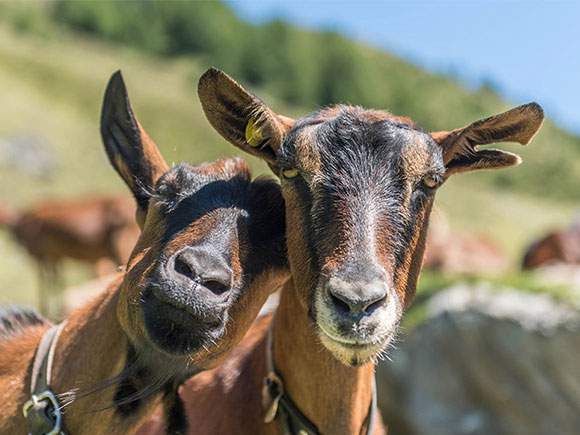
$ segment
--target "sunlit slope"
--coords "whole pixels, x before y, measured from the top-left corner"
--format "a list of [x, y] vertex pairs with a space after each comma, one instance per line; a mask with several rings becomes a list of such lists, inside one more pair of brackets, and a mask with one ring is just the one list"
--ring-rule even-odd
[[[235, 149], [223, 141], [208, 125], [198, 103], [194, 85], [201, 71], [194, 61], [160, 61], [120, 49], [115, 49], [75, 38], [44, 39], [15, 34], [0, 25], [0, 139], [23, 134], [44, 137], [58, 166], [50, 179], [36, 179], [19, 170], [2, 167], [0, 171], [0, 201], [4, 204], [21, 207], [54, 196], [72, 197], [95, 192], [124, 192], [126, 188], [108, 162], [100, 139], [99, 128], [100, 105], [105, 85], [111, 73], [121, 67], [125, 76], [135, 111], [144, 126], [159, 144], [168, 162], [188, 161], [195, 163], [235, 154]], [[15, 245], [4, 232], [0, 230], [0, 303], [35, 303], [36, 272], [25, 253]], [[71, 264], [67, 268], [67, 282], [79, 282], [87, 277], [85, 270]], [[265, 168], [255, 160], [252, 165], [262, 172]]]
[[[0, 25], [0, 138], [26, 133], [45, 137], [59, 166], [50, 180], [40, 180], [13, 169], [1, 169], [0, 201], [15, 206], [23, 206], [51, 196], [73, 196], [94, 192], [124, 191], [125, 187], [109, 165], [100, 140], [98, 124], [102, 92], [111, 73], [121, 67], [127, 82], [135, 111], [143, 125], [160, 145], [169, 162], [188, 161], [194, 163], [237, 154], [236, 150], [220, 138], [207, 123], [197, 100], [194, 83], [206, 66], [194, 58], [167, 60], [65, 34], [47, 38], [15, 33], [4, 25]], [[500, 241], [512, 255], [515, 263], [523, 244], [541, 229], [566, 222], [571, 216], [574, 206], [571, 200], [548, 200], [541, 195], [494, 189], [494, 184], [500, 182], [487, 175], [474, 174], [453, 178], [440, 192], [439, 203], [452, 220], [453, 228], [486, 232]], [[516, 178], [543, 177], [537, 168], [557, 166], [554, 156], [571, 155], [565, 159], [571, 165], [578, 165], [571, 144], [577, 140], [548, 126], [534, 144], [522, 150], [524, 165], [504, 171], [501, 180], [505, 184]], [[35, 285], [34, 272], [27, 258], [5, 235], [0, 235], [0, 302], [29, 302]], [[268, 93], [261, 96], [283, 113], [303, 113], [314, 108], [288, 110]], [[573, 175], [563, 169], [560, 174], [565, 186], [574, 182], [576, 176], [580, 177], [580, 169]], [[69, 267], [69, 281], [81, 280], [84, 276], [77, 268]], [[256, 173], [266, 171], [266, 166], [252, 160]], [[565, 136], [570, 141], [566, 147], [559, 145], [557, 139]], [[455, 106], [440, 110], [462, 110]]]
[[235, 150], [224, 142], [208, 127], [196, 97], [195, 84], [201, 71], [194, 61], [171, 61], [150, 59], [122, 49], [114, 49], [77, 38], [44, 40], [34, 37], [17, 36], [0, 26], [0, 103], [3, 110], [0, 119], [0, 135], [5, 136], [26, 132], [45, 137], [53, 147], [60, 169], [51, 182], [33, 180], [12, 172], [4, 173], [0, 187], [0, 197], [21, 203], [52, 194], [72, 196], [81, 192], [124, 188], [107, 162], [100, 139], [98, 126], [100, 107], [103, 91], [110, 74], [118, 68], [123, 70], [135, 110], [142, 123], [159, 144], [168, 162], [183, 161], [199, 162], [231, 154]]
[[[293, 105], [310, 109], [322, 105], [345, 102], [383, 109], [410, 116], [426, 129], [451, 129], [507, 109], [511, 106], [499, 97], [492, 82], [469, 90], [451, 77], [431, 73], [393, 54], [329, 30], [307, 30], [279, 19], [258, 24], [242, 20], [227, 2], [169, 2], [161, 0], [142, 2], [82, 2], [67, 0], [40, 3], [23, 2], [20, 8], [4, 6], [6, 20], [25, 31], [49, 34], [65, 29], [115, 44], [170, 58], [187, 55], [192, 56], [205, 66], [217, 65], [246, 83], [251, 83]], [[478, 178], [478, 185], [484, 183], [500, 188], [555, 198], [580, 200], [580, 140], [547, 122], [532, 148], [521, 151], [527, 162], [526, 166], [513, 173], [494, 172]]]

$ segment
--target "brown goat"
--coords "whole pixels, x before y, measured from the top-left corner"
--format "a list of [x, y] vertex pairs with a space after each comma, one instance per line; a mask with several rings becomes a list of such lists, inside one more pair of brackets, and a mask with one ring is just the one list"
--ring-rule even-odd
[[[422, 261], [427, 224], [436, 189], [452, 174], [478, 169], [507, 167], [519, 163], [518, 156], [498, 150], [478, 149], [479, 145], [508, 141], [527, 144], [541, 126], [544, 114], [537, 104], [529, 104], [450, 132], [425, 133], [407, 118], [350, 106], [338, 106], [322, 110], [296, 121], [278, 115], [221, 71], [211, 69], [200, 79], [199, 92], [203, 108], [211, 124], [232, 144], [265, 160], [281, 180], [286, 210], [287, 243], [291, 277], [282, 290], [280, 302], [273, 321], [260, 322], [237, 350], [219, 367], [189, 380], [182, 390], [191, 434], [274, 434], [287, 433], [281, 426], [287, 421], [291, 434], [300, 432], [286, 417], [289, 407], [277, 413], [281, 404], [269, 387], [262, 389], [266, 378], [269, 386], [276, 376], [283, 381], [279, 387], [316, 429], [304, 433], [339, 434], [367, 434], [371, 401], [375, 359], [392, 343], [404, 310], [412, 301]], [[267, 372], [268, 333], [272, 338], [274, 372]], [[384, 426], [376, 424], [373, 434], [384, 433]], [[152, 425], [143, 429], [150, 433], [156, 430]]]
[[106, 259], [118, 266], [126, 263], [139, 235], [139, 229], [135, 222], [135, 205], [129, 196], [102, 196], [85, 199], [55, 200], [45, 201], [21, 212], [6, 210], [0, 213], [0, 221], [10, 232], [16, 242], [25, 249], [37, 265], [39, 273], [39, 307], [42, 314], [54, 317], [59, 317], [62, 304], [60, 296], [63, 286], [59, 267], [64, 259], [72, 259], [84, 262], [96, 267]]
[[577, 220], [567, 228], [550, 232], [540, 239], [533, 242], [526, 250], [522, 264], [522, 269], [533, 269], [553, 264], [560, 263], [575, 265], [580, 265], [580, 220]]
[[[65, 410], [64, 423], [66, 434], [131, 434], [153, 407], [162, 400], [169, 412], [168, 429], [175, 432], [182, 424], [182, 411], [175, 397], [176, 386], [193, 373], [214, 366], [242, 339], [269, 293], [288, 278], [284, 237], [284, 207], [279, 185], [272, 180], [260, 179], [251, 182], [248, 166], [240, 159], [228, 159], [198, 166], [181, 164], [169, 169], [155, 145], [134, 117], [120, 73], [116, 73], [109, 82], [103, 106], [101, 130], [106, 150], [114, 167], [130, 188], [138, 204], [138, 219], [142, 232], [124, 272], [95, 300], [69, 316], [59, 339], [54, 357], [52, 390], [57, 393]], [[23, 433], [25, 425], [21, 407], [29, 397], [31, 362], [41, 337], [48, 327], [48, 323], [28, 312], [4, 312], [0, 324], [0, 398], [5, 404], [0, 410], [0, 434]]]

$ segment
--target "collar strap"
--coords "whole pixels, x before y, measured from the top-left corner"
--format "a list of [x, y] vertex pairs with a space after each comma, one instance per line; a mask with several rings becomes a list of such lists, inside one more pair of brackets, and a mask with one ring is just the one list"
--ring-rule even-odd
[[23, 406], [23, 413], [27, 421], [28, 431], [28, 435], [64, 435], [62, 428], [62, 413], [60, 404], [56, 396], [52, 391], [50, 387], [52, 376], [52, 371], [55, 352], [58, 339], [67, 322], [62, 322], [61, 324], [53, 326], [45, 332], [37, 348], [32, 368], [30, 393], [31, 397]]
[[[266, 361], [267, 375], [264, 379], [262, 394], [263, 403], [265, 410], [264, 422], [269, 423], [273, 421], [278, 417], [285, 435], [320, 435], [318, 428], [303, 414], [289, 395], [285, 392], [282, 378], [275, 369], [273, 357], [273, 327], [271, 326], [268, 332], [266, 347]], [[378, 410], [377, 403], [376, 382], [374, 376], [373, 378], [371, 402], [368, 414], [365, 420], [367, 428], [365, 435], [371, 435], [375, 428]]]

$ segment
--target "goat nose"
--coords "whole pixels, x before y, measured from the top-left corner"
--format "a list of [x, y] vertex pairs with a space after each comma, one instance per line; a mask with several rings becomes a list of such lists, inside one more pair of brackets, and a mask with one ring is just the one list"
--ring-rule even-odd
[[369, 314], [384, 304], [387, 298], [388, 288], [384, 281], [376, 280], [369, 282], [350, 282], [335, 278], [329, 281], [328, 290], [329, 295], [332, 302], [338, 311], [347, 314], [364, 313]]
[[190, 247], [182, 250], [174, 255], [173, 261], [170, 262], [173, 267], [170, 273], [178, 280], [198, 284], [218, 297], [231, 289], [232, 275], [232, 271], [222, 256], [215, 253], [209, 248], [201, 247]]

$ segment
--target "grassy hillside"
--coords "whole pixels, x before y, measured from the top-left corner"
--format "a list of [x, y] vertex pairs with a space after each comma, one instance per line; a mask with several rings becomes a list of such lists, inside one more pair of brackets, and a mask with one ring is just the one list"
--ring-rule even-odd
[[[427, 129], [451, 129], [504, 110], [510, 106], [488, 87], [468, 91], [450, 78], [429, 73], [388, 53], [348, 39], [336, 33], [308, 31], [281, 21], [253, 25], [238, 18], [228, 5], [220, 1], [202, 2], [189, 2], [153, 0], [124, 2], [54, 0], [41, 6], [27, 2], [4, 5], [1, 16], [20, 29], [50, 35], [57, 29], [66, 29], [170, 59], [186, 56], [193, 57], [203, 67], [217, 65], [242, 81], [252, 84], [289, 103], [310, 110], [320, 105], [344, 102], [385, 109], [412, 117]], [[510, 190], [551, 198], [580, 199], [580, 139], [556, 128], [551, 122], [547, 122], [532, 148], [520, 151], [526, 160], [526, 165], [513, 174], [498, 172], [479, 177], [476, 186], [483, 184], [499, 189]]]
[[[186, 60], [167, 61], [147, 57], [127, 50], [117, 49], [75, 37], [47, 38], [17, 34], [4, 25], [0, 25], [0, 107], [4, 108], [0, 117], [0, 139], [22, 134], [44, 137], [59, 167], [49, 180], [33, 178], [15, 168], [1, 167], [0, 196], [2, 203], [20, 207], [48, 197], [61, 196], [70, 197], [97, 192], [125, 192], [125, 187], [109, 165], [100, 140], [98, 125], [101, 100], [105, 85], [111, 73], [122, 66], [136, 112], [142, 123], [159, 144], [169, 162], [188, 161], [195, 163], [235, 154], [235, 150], [208, 127], [196, 97], [194, 83], [202, 71], [196, 61]], [[0, 303], [30, 301], [36, 284], [34, 270], [27, 257], [0, 230], [0, 250], [3, 259], [0, 263]], [[70, 282], [81, 280], [87, 275], [72, 265], [68, 269]], [[257, 171], [265, 171], [264, 167], [257, 161], [251, 161]]]
[[[0, 118], [0, 139], [24, 132], [44, 137], [60, 167], [50, 180], [38, 180], [12, 168], [1, 168], [0, 198], [2, 202], [15, 206], [23, 206], [51, 196], [74, 196], [96, 192], [123, 191], [124, 186], [110, 167], [103, 150], [98, 131], [99, 110], [104, 87], [111, 73], [119, 68], [123, 70], [135, 110], [145, 128], [160, 145], [168, 161], [199, 162], [238, 153], [209, 128], [195, 95], [195, 82], [209, 61], [189, 56], [169, 57], [147, 54], [131, 49], [97, 41], [62, 30], [43, 34], [15, 31], [12, 25], [0, 24], [0, 106], [4, 109]], [[556, 129], [549, 122], [535, 144], [524, 151], [526, 161], [520, 168], [503, 171], [502, 176], [470, 175], [449, 182], [440, 193], [438, 203], [449, 216], [455, 229], [487, 232], [501, 242], [516, 261], [523, 245], [537, 233], [550, 226], [567, 223], [575, 206], [570, 194], [552, 194], [560, 186], [541, 170], [555, 166], [553, 177], [559, 177], [564, 186], [580, 177], [580, 170], [574, 171], [558, 166], [561, 159], [577, 166], [575, 154], [578, 139]], [[0, 231], [0, 303], [34, 301], [35, 275], [28, 258]], [[448, 106], [433, 105], [433, 124], [437, 124], [436, 113], [454, 112], [464, 117], [459, 100], [471, 98], [485, 101], [441, 77], [432, 77], [408, 65], [410, 81], [408, 85], [427, 92], [439, 101], [449, 101]], [[303, 108], [285, 103], [271, 87], [265, 84], [255, 90], [276, 109], [285, 113], [296, 114], [313, 109], [313, 105]], [[496, 96], [489, 95], [481, 114], [485, 115], [507, 107]], [[70, 265], [68, 272], [69, 283], [86, 278], [83, 268]], [[528, 179], [545, 186], [547, 195], [541, 195], [535, 190], [519, 184]], [[251, 160], [256, 173], [267, 171], [261, 163]], [[503, 188], [495, 188], [500, 182]]]

